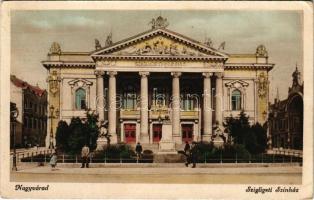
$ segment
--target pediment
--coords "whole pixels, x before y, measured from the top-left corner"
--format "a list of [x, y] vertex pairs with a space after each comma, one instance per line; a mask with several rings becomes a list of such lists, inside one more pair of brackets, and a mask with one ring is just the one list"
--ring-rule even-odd
[[89, 86], [93, 84], [92, 82], [85, 79], [75, 79], [70, 81], [69, 80], [68, 84], [73, 87], [84, 87]]
[[246, 82], [241, 80], [233, 80], [235, 81], [231, 81], [227, 83], [225, 83], [226, 86], [230, 88], [241, 88], [249, 86], [249, 83]]
[[209, 58], [218, 58], [227, 59], [227, 55], [192, 39], [186, 37], [166, 29], [156, 29], [127, 39], [112, 45], [96, 51], [92, 55], [93, 58], [101, 56], [124, 57], [135, 57], [133, 56], [140, 57], [183, 57], [190, 58], [188, 57]]

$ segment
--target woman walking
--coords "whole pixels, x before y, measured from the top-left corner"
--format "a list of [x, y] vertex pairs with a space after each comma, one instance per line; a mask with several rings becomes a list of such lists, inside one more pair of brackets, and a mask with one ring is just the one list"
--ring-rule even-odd
[[56, 169], [55, 168], [57, 164], [57, 157], [56, 153], [53, 153], [53, 154], [50, 160], [49, 164], [51, 165], [52, 169], [51, 168], [52, 171]]

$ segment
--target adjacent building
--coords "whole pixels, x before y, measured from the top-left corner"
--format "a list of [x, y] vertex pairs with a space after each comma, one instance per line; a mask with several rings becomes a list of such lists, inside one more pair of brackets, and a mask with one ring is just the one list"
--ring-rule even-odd
[[50, 105], [59, 110], [59, 116], [51, 120], [53, 136], [46, 139], [48, 145], [52, 139], [55, 145], [55, 132], [58, 121], [62, 119], [70, 122], [72, 117], [86, 117], [86, 109], [96, 110], [100, 120], [108, 125], [108, 131], [112, 136], [111, 143], [124, 142], [132, 144], [139, 141], [144, 144], [157, 144], [162, 141], [176, 144], [180, 144], [186, 141], [213, 141], [213, 129], [219, 127], [223, 129], [222, 125], [225, 118], [231, 115], [236, 116], [243, 110], [249, 115], [251, 123], [259, 122], [264, 123], [267, 117], [269, 94], [268, 73], [275, 65], [268, 62], [268, 54], [264, 45], [257, 45], [256, 51], [248, 54], [228, 54], [212, 47], [210, 42], [202, 43], [166, 28], [168, 24], [165, 18], [158, 17], [154, 22], [150, 30], [114, 43], [109, 35], [103, 47], [98, 40], [95, 40], [95, 50], [87, 52], [64, 52], [58, 43], [53, 43], [47, 58], [42, 64], [49, 72], [48, 82], [49, 86], [48, 96]]
[[288, 91], [288, 95], [287, 99], [279, 100], [278, 94], [276, 98], [274, 104], [270, 105], [269, 116], [269, 134], [271, 137], [272, 147], [276, 148], [303, 150], [303, 111], [304, 107], [303, 100], [303, 84], [301, 81], [301, 74], [296, 66], [296, 68], [292, 75], [292, 85]]
[[[11, 94], [10, 98], [13, 106], [14, 103], [19, 113], [17, 120], [16, 133], [16, 139], [15, 143], [17, 147], [26, 147], [38, 145], [43, 146], [45, 145], [45, 141], [47, 130], [47, 94], [46, 90], [42, 89], [37, 86], [34, 86], [18, 78], [14, 75], [11, 75], [11, 82], [10, 86]], [[11, 138], [11, 143], [13, 143]]]

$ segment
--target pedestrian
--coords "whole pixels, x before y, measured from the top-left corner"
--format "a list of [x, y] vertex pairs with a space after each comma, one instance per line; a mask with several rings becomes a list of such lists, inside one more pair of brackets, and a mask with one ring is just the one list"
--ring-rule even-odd
[[184, 148], [184, 155], [186, 156], [186, 160], [185, 165], [187, 168], [190, 163], [190, 155], [191, 151], [189, 142], [187, 140]]
[[88, 157], [89, 159], [89, 154], [90, 152], [89, 147], [85, 144], [82, 149], [81, 152], [82, 164], [81, 168], [89, 168], [89, 161]]
[[142, 149], [143, 151], [141, 144], [138, 142], [136, 146], [135, 150], [137, 154], [137, 158], [140, 158], [141, 157]]
[[191, 153], [191, 161], [193, 164], [192, 168], [195, 168], [196, 166], [197, 159], [197, 155], [198, 149], [197, 144], [196, 142], [192, 142]]
[[57, 154], [55, 153], [54, 152], [50, 160], [49, 164], [51, 165], [52, 169], [52, 171], [56, 169], [55, 168], [57, 164]]

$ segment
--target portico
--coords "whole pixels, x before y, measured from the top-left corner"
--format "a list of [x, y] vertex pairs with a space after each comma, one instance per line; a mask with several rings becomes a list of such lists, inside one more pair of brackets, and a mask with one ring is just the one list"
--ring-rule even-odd
[[[97, 96], [102, 100], [108, 99], [108, 103], [105, 102], [101, 105], [108, 105], [108, 130], [111, 135], [121, 141], [129, 143], [140, 142], [146, 144], [152, 144], [160, 141], [162, 137], [166, 137], [167, 133], [176, 144], [181, 144], [185, 141], [205, 141], [210, 142], [212, 134], [213, 112], [215, 109], [215, 115], [221, 116], [221, 110], [212, 107], [214, 94], [216, 88], [212, 86], [211, 82], [216, 80], [219, 84], [217, 73], [222, 73], [222, 69], [218, 67], [213, 68], [210, 72], [194, 72], [192, 68], [189, 72], [185, 70], [172, 72], [166, 69], [164, 73], [151, 67], [150, 71], [142, 71], [139, 67], [137, 72], [133, 67], [131, 72], [121, 71], [111, 71], [106, 74], [102, 62], [96, 70], [98, 74], [102, 74], [103, 78], [97, 78], [97, 86], [102, 84], [103, 90], [97, 90]], [[182, 85], [184, 82], [192, 83], [199, 82], [199, 91], [184, 91], [186, 84]], [[123, 84], [124, 80], [128, 85], [130, 79], [135, 88], [134, 93], [129, 93], [126, 98]], [[163, 122], [169, 119], [171, 126], [172, 132], [162, 132]], [[130, 101], [125, 99], [134, 95], [130, 102], [134, 101], [134, 105], [129, 107], [123, 102]], [[97, 106], [97, 111], [102, 116], [104, 112], [104, 106]], [[117, 92], [116, 83], [119, 79], [119, 88], [118, 92], [119, 98], [116, 97]], [[175, 68], [177, 62], [173, 62], [171, 68]], [[104, 94], [105, 90], [109, 90], [107, 98]], [[177, 64], [182, 66], [182, 61]], [[163, 82], [166, 84], [155, 84]], [[121, 125], [116, 126], [116, 122]], [[204, 134], [200, 131], [204, 129]], [[162, 67], [167, 68], [167, 66]]]

